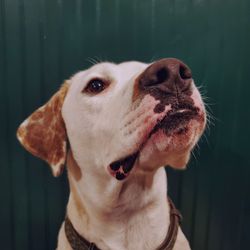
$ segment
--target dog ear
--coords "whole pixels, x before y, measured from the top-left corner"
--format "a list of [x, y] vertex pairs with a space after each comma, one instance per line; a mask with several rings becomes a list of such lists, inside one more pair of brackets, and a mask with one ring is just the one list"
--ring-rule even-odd
[[65, 126], [62, 116], [61, 111], [65, 96], [69, 87], [68, 82], [65, 82], [62, 86], [58, 92], [56, 92], [46, 104], [39, 108], [28, 117], [19, 127], [17, 131], [17, 137], [20, 142], [24, 147], [27, 150], [32, 154], [44, 160], [51, 166], [53, 175], [57, 177], [62, 173], [63, 169], [66, 159], [66, 148], [67, 138]]

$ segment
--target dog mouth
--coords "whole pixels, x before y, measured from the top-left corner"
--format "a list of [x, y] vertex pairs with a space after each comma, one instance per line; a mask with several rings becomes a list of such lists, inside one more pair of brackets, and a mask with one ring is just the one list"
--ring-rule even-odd
[[132, 169], [139, 154], [139, 149], [137, 152], [130, 155], [124, 158], [114, 162], [110, 164], [111, 175], [115, 177], [118, 180], [122, 180], [126, 178], [129, 174]]
[[187, 128], [187, 124], [188, 124], [190, 120], [195, 119], [199, 116], [199, 110], [198, 108], [191, 105], [179, 105], [178, 107], [171, 110], [158, 122], [150, 133], [150, 137], [160, 129], [162, 129], [166, 135], [170, 135], [174, 133], [179, 134], [181, 134], [185, 132]]
[[138, 157], [142, 149], [146, 143], [151, 137], [151, 136], [157, 132], [161, 129], [168, 136], [176, 134], [177, 136], [184, 133], [188, 130], [188, 124], [192, 119], [196, 119], [199, 115], [199, 109], [191, 105], [179, 105], [178, 107], [168, 111], [166, 115], [160, 120], [156, 124], [148, 135], [146, 139], [139, 147], [139, 149], [133, 153], [123, 158], [113, 162], [109, 166], [109, 172], [118, 180], [124, 180], [130, 173], [133, 168]]

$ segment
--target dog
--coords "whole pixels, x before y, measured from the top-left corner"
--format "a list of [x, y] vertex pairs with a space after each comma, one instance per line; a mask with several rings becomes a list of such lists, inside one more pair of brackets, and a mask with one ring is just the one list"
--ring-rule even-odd
[[149, 64], [135, 61], [125, 62], [118, 64], [103, 62], [94, 65], [88, 69], [77, 73], [64, 83], [45, 105], [39, 108], [24, 121], [17, 130], [17, 136], [20, 142], [30, 153], [44, 160], [50, 165], [54, 176], [60, 176], [66, 164], [67, 168], [70, 191], [67, 207], [66, 218], [59, 231], [57, 249], [68, 249], [137, 250], [162, 249], [187, 250], [191, 248], [175, 218], [179, 216], [171, 201], [167, 200], [167, 180], [164, 166], [168, 165], [176, 169], [185, 169], [190, 157], [191, 152], [202, 134], [206, 125], [206, 111], [200, 94], [193, 80], [191, 70], [180, 60], [173, 58], [165, 58]]

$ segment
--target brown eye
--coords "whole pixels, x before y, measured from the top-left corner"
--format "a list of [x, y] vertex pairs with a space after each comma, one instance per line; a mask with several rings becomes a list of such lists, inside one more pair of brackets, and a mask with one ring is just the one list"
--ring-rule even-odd
[[96, 78], [97, 79], [94, 79], [90, 80], [85, 89], [84, 90], [84, 91], [89, 93], [92, 94], [97, 94], [103, 91], [108, 85], [104, 80]]

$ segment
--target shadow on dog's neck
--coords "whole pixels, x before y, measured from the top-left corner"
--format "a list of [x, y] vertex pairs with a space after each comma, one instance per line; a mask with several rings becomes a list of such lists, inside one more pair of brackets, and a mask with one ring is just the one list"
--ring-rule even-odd
[[[114, 178], [100, 178], [100, 176], [84, 174], [74, 159], [71, 151], [69, 151], [67, 163], [69, 184], [70, 184], [70, 194], [67, 209], [67, 213], [75, 228], [78, 232], [88, 240], [96, 243], [101, 240], [105, 247], [109, 245], [108, 240], [113, 241], [117, 240], [122, 242], [126, 239], [117, 239], [117, 232], [127, 232], [124, 238], [131, 237], [128, 228], [135, 227], [131, 231], [141, 232], [142, 236], [150, 231], [152, 237], [159, 238], [159, 242], [156, 241], [156, 246], [159, 245], [166, 235], [169, 223], [169, 208], [167, 204], [167, 187], [166, 174], [164, 168], [160, 168], [151, 174], [143, 172], [132, 173], [126, 181], [118, 181]], [[146, 230], [145, 227], [149, 227], [150, 230]]]

